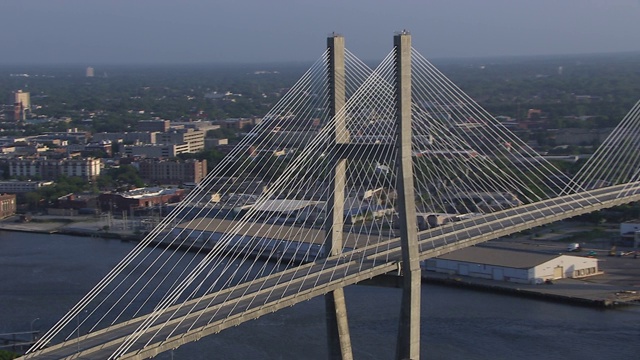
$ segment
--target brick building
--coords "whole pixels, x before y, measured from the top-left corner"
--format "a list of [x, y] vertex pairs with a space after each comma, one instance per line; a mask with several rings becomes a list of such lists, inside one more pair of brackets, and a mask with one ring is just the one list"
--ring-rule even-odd
[[111, 211], [116, 213], [123, 212], [128, 212], [132, 215], [137, 211], [160, 206], [181, 201], [186, 195], [185, 189], [140, 188], [120, 193], [103, 193], [98, 196], [98, 204], [100, 209], [104, 211]]
[[166, 184], [199, 183], [207, 174], [207, 160], [198, 160], [192, 159], [184, 161], [178, 160], [161, 160], [147, 159], [139, 163], [140, 177], [148, 182]]

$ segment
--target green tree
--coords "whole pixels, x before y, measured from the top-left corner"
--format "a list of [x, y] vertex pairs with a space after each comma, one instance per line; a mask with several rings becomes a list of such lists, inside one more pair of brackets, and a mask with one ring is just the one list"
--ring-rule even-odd
[[4, 350], [0, 350], [0, 360], [12, 360], [18, 358], [20, 355], [16, 353]]

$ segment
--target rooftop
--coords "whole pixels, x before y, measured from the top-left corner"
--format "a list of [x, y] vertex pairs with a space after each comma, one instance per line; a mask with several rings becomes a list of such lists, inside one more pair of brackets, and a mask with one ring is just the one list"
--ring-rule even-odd
[[439, 257], [441, 259], [473, 263], [506, 267], [524, 269], [531, 268], [556, 258], [562, 255], [554, 254], [546, 254], [531, 252], [491, 248], [479, 246], [473, 246], [467, 248], [461, 249]]

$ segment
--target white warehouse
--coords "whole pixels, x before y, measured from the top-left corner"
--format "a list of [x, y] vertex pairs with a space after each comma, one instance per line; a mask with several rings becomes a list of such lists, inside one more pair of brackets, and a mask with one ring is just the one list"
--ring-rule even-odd
[[520, 283], [537, 284], [549, 280], [564, 278], [579, 278], [599, 274], [597, 259], [577, 256], [546, 254], [475, 246], [456, 251], [437, 258], [426, 260], [426, 270], [449, 274]]

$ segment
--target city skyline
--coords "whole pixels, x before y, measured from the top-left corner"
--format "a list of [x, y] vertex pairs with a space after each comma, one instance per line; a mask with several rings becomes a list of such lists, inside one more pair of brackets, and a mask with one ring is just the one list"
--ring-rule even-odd
[[312, 61], [321, 53], [325, 37], [333, 32], [344, 35], [349, 49], [365, 60], [381, 59], [392, 46], [391, 38], [394, 32], [405, 29], [413, 34], [414, 46], [430, 58], [444, 58], [545, 55], [623, 52], [640, 51], [636, 39], [640, 26], [636, 20], [640, 9], [640, 0], [615, 0], [604, 2], [593, 0], [577, 0], [521, 2], [502, 0], [473, 1], [462, 0], [451, 3], [443, 0], [424, 1], [408, 0], [402, 2], [357, 0], [347, 1], [327, 0], [322, 2], [283, 0], [266, 1], [246, 0], [231, 2], [150, 0], [97, 2], [73, 0], [47, 1], [39, 0], [28, 2], [10, 0], [5, 2], [0, 17], [0, 31], [11, 36], [4, 36], [0, 41], [3, 51], [0, 64], [33, 63], [37, 64], [58, 63], [91, 64], [119, 63], [249, 63], [295, 61]]

